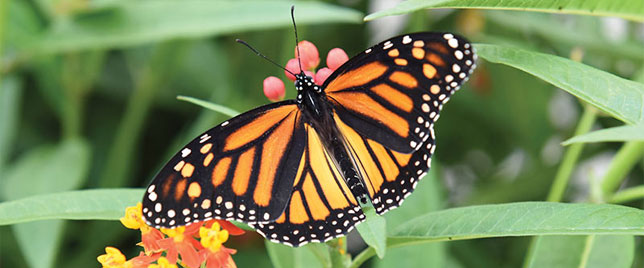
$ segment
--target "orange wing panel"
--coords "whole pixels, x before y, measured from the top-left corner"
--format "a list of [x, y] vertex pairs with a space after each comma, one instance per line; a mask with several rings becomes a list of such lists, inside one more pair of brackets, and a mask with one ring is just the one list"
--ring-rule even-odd
[[224, 151], [233, 150], [247, 144], [256, 139], [295, 110], [289, 105], [273, 109], [268, 112], [261, 115], [254, 120], [238, 129], [227, 137], [225, 142]]
[[414, 106], [413, 100], [407, 95], [388, 85], [384, 84], [380, 84], [373, 87], [370, 89], [376, 94], [403, 111], [410, 112], [413, 110]]
[[233, 191], [237, 196], [241, 196], [245, 194], [247, 190], [250, 178], [255, 155], [255, 147], [252, 147], [245, 152], [241, 154], [238, 160], [233, 179], [232, 186]]
[[[293, 133], [295, 120], [296, 120], [296, 113], [291, 113], [274, 131], [264, 144], [263, 147], [261, 161], [257, 183], [253, 197], [256, 203], [261, 206], [266, 206], [270, 202], [273, 185], [275, 181], [275, 176], [276, 168], [285, 151], [286, 147], [290, 141]], [[260, 119], [255, 120], [259, 121]]]
[[329, 84], [325, 90], [325, 92], [329, 93], [349, 88], [360, 86], [365, 84], [381, 76], [387, 71], [388, 67], [383, 64], [379, 62], [371, 62], [341, 75], [337, 77]]
[[316, 189], [311, 177], [308, 173], [303, 184], [302, 190], [312, 215], [315, 220], [324, 220], [330, 213], [328, 208], [324, 204]]
[[369, 117], [373, 120], [380, 122], [389, 128], [401, 137], [406, 138], [409, 134], [409, 125], [408, 121], [383, 106], [364, 93], [360, 92], [339, 92], [331, 95], [339, 96], [335, 98], [342, 106], [365, 116]]
[[213, 170], [212, 179], [212, 183], [214, 187], [221, 185], [226, 178], [231, 161], [232, 161], [230, 157], [227, 157], [220, 159], [215, 166]]

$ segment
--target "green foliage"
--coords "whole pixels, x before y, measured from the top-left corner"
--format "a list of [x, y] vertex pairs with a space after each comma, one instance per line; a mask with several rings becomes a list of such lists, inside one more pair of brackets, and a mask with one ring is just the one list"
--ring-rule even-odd
[[24, 222], [49, 219], [98, 220], [117, 220], [122, 217], [126, 207], [131, 206], [139, 202], [143, 193], [143, 189], [98, 189], [94, 190], [86, 190], [56, 193], [27, 197], [22, 199], [0, 203], [0, 225], [14, 224]]
[[562, 143], [564, 145], [583, 142], [587, 143], [600, 142], [610, 142], [633, 141], [644, 141], [644, 122], [636, 125], [629, 125], [610, 128], [595, 131], [581, 135], [573, 137], [569, 139]]
[[644, 120], [644, 84], [639, 83], [621, 78], [614, 75], [565, 58], [519, 49], [486, 44], [479, 44], [475, 46], [479, 55], [490, 62], [505, 64], [527, 72], [572, 94], [614, 117], [631, 124]]
[[633, 236], [602, 235], [592, 235], [590, 236], [543, 236], [537, 238], [535, 257], [531, 263], [526, 263], [524, 267], [589, 267], [625, 267], [623, 268], [631, 267], [634, 255], [634, 240]]
[[[288, 13], [291, 3], [280, 1], [209, 1], [195, 0], [176, 2], [178, 1], [126, 1], [113, 4], [108, 7], [85, 11], [72, 19], [49, 29], [29, 46], [25, 47], [26, 50], [34, 50], [38, 53], [58, 53], [68, 51], [95, 49], [118, 48], [177, 38], [197, 38], [236, 32], [290, 26], [291, 22]], [[362, 15], [355, 11], [321, 3], [310, 2], [298, 4], [299, 22], [303, 24], [331, 22], [358, 22]]]
[[365, 214], [367, 218], [364, 223], [357, 226], [357, 229], [365, 243], [370, 247], [374, 248], [379, 258], [384, 258], [386, 251], [386, 222], [384, 218], [377, 215], [373, 209], [365, 209]]
[[623, 0], [619, 5], [614, 5], [608, 0], [576, 0], [558, 1], [554, 0], [540, 1], [515, 1], [457, 0], [409, 0], [400, 3], [394, 7], [387, 10], [381, 11], [368, 15], [364, 20], [373, 20], [385, 16], [404, 14], [412, 12], [417, 10], [429, 8], [467, 8], [486, 9], [509, 10], [520, 10], [544, 12], [570, 14], [605, 16], [614, 16], [636, 21], [644, 21], [644, 6], [641, 1], [633, 0]]
[[417, 217], [398, 227], [389, 238], [388, 244], [396, 246], [431, 241], [458, 240], [476, 238], [504, 236], [548, 235], [563, 234], [621, 234], [644, 235], [644, 211], [634, 208], [605, 204], [576, 204], [537, 202], [520, 202], [509, 204], [486, 205], [446, 209]]
[[[641, 267], [644, 263], [644, 202], [644, 52], [644, 41], [637, 32], [644, 20], [644, 3], [637, 0], [500, 1], [410, 0], [363, 17], [375, 21], [373, 26], [358, 25], [371, 3], [301, 1], [294, 4], [300, 39], [314, 42], [323, 57], [332, 47], [341, 47], [352, 55], [383, 38], [406, 32], [438, 30], [459, 33], [474, 42], [480, 59], [471, 80], [452, 97], [435, 126], [438, 144], [431, 170], [401, 207], [380, 216], [367, 209], [368, 219], [346, 238], [292, 248], [266, 241], [250, 231], [244, 237], [233, 237], [225, 244], [239, 251], [233, 256], [238, 266], [313, 267]], [[294, 54], [289, 1], [212, 1], [36, 0], [32, 1], [0, 1], [0, 237], [0, 267], [95, 267], [105, 245], [117, 245], [130, 258], [137, 254], [138, 231], [127, 230], [117, 222], [126, 208], [141, 200], [143, 190], [160, 166], [186, 142], [223, 120], [268, 102], [261, 94], [262, 79], [270, 75], [286, 78], [281, 71], [234, 42], [239, 37], [282, 65]], [[410, 14], [402, 29], [391, 30], [376, 23], [393, 14]], [[287, 81], [287, 99], [296, 95]]]

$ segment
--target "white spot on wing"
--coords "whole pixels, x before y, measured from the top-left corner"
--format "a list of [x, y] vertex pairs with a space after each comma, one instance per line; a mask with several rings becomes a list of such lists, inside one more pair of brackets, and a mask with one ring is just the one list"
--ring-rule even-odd
[[407, 35], [403, 37], [402, 42], [404, 44], [408, 44], [412, 42], [412, 39], [408, 36], [410, 35]]

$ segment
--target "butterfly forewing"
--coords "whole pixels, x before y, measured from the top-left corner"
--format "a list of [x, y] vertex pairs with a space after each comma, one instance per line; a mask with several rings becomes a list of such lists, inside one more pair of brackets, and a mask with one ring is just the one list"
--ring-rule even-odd
[[302, 154], [306, 140], [299, 110], [295, 104], [288, 101], [261, 107], [238, 116], [204, 133], [189, 143], [164, 166], [148, 188], [143, 200], [143, 215], [147, 223], [152, 226], [170, 228], [213, 218], [235, 220], [247, 222], [266, 222], [274, 220], [281, 214], [289, 200], [297, 166]]
[[472, 47], [464, 38], [448, 33], [418, 33], [395, 37], [370, 48], [351, 59], [330, 76], [325, 83], [325, 92], [336, 106], [336, 110], [341, 119], [361, 134], [382, 144], [389, 149], [404, 153], [411, 153], [419, 148], [428, 139], [430, 126], [437, 120], [442, 106], [467, 78], [475, 66], [475, 55]]

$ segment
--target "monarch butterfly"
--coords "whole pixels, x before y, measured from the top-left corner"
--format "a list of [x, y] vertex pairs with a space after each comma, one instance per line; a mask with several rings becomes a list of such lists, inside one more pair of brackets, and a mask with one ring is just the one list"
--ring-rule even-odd
[[320, 86], [302, 72], [296, 75], [297, 98], [261, 106], [222, 123], [191, 141], [164, 166], [147, 189], [143, 201], [143, 215], [147, 224], [156, 227], [172, 228], [214, 218], [246, 222], [271, 241], [296, 247], [311, 242], [323, 242], [346, 234], [366, 218], [360, 207], [370, 203], [379, 215], [401, 205], [430, 167], [430, 160], [435, 148], [433, 126], [443, 105], [468, 77], [475, 67], [476, 54], [467, 40], [451, 33], [422, 32], [398, 36], [380, 43], [355, 56], [339, 68]]

